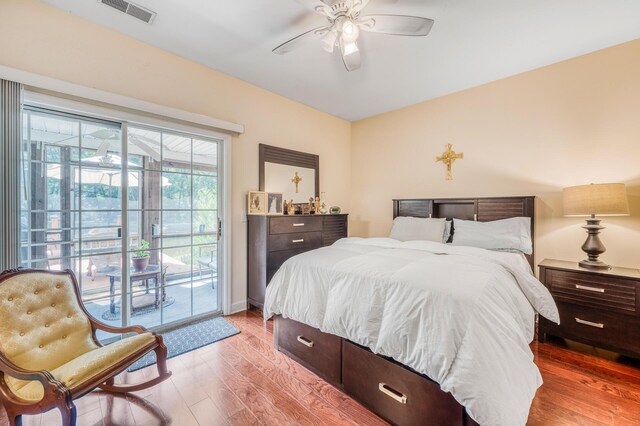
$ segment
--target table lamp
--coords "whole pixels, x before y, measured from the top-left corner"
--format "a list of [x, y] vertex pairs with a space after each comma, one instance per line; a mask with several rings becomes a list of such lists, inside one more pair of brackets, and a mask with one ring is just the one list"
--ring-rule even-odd
[[597, 259], [599, 255], [605, 252], [606, 250], [598, 235], [604, 227], [600, 225], [600, 220], [595, 216], [622, 216], [629, 215], [629, 210], [625, 185], [621, 183], [606, 183], [575, 186], [563, 189], [563, 204], [565, 216], [591, 216], [586, 220], [587, 224], [583, 228], [587, 230], [588, 236], [585, 242], [582, 246], [582, 250], [587, 253], [588, 259], [579, 262], [579, 266], [592, 269], [608, 269], [609, 265]]

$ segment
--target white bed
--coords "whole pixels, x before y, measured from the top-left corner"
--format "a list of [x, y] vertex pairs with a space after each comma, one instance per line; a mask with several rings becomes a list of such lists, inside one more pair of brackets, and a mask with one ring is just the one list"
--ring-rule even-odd
[[452, 394], [474, 420], [483, 425], [525, 425], [534, 394], [542, 381], [529, 346], [534, 336], [536, 311], [552, 321], [558, 322], [557, 308], [546, 288], [531, 273], [531, 269], [523, 255], [424, 241], [402, 242], [388, 238], [346, 238], [328, 247], [311, 251], [291, 258], [280, 268], [268, 286], [264, 309], [265, 318], [281, 315], [367, 347], [374, 353], [390, 357], [439, 383], [443, 390]]

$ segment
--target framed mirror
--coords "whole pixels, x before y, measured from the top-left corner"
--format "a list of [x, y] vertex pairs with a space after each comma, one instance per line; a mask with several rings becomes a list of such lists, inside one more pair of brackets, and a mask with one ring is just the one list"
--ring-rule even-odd
[[259, 191], [282, 193], [284, 200], [293, 200], [295, 204], [307, 203], [310, 197], [316, 197], [320, 196], [319, 181], [319, 155], [311, 154], [292, 150], [268, 145], [259, 144]]

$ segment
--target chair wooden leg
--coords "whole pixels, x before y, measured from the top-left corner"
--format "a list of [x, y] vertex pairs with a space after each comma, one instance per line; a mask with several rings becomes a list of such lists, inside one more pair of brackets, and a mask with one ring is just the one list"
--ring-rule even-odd
[[72, 402], [69, 406], [65, 405], [65, 406], [58, 407], [62, 417], [62, 426], [76, 426], [77, 411], [75, 406]]
[[10, 414], [7, 410], [7, 414], [10, 426], [22, 426], [22, 415], [18, 415], [11, 413]]
[[167, 364], [167, 348], [164, 343], [160, 343], [154, 350], [156, 355], [157, 363], [157, 367], [159, 376], [163, 376], [168, 373]]

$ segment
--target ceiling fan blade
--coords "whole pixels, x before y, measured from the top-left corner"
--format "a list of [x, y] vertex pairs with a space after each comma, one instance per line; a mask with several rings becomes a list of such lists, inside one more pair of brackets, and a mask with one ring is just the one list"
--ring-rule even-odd
[[324, 16], [334, 19], [335, 17], [332, 10], [330, 6], [326, 4], [319, 0], [295, 0], [300, 4], [309, 9]]
[[154, 144], [157, 142], [153, 140], [140, 135], [129, 135], [128, 140], [129, 142], [137, 147], [149, 156], [155, 161], [161, 161], [161, 156], [159, 152], [158, 152], [149, 145], [149, 141]]
[[110, 141], [108, 140], [104, 140], [99, 146], [97, 150], [96, 156], [98, 157], [102, 157], [106, 156], [110, 147]]
[[393, 35], [414, 36], [424, 36], [428, 35], [434, 23], [433, 19], [412, 16], [396, 15], [364, 15], [359, 21], [360, 28], [366, 31], [374, 32]]
[[361, 55], [356, 42], [352, 42], [352, 48], [346, 47], [344, 43], [341, 43], [342, 55], [343, 62], [347, 71], [351, 72], [360, 68], [361, 64]]
[[301, 34], [294, 38], [280, 45], [273, 50], [274, 53], [279, 54], [285, 54], [294, 50], [306, 43], [320, 38], [328, 32], [330, 28], [326, 27], [319, 27]]

